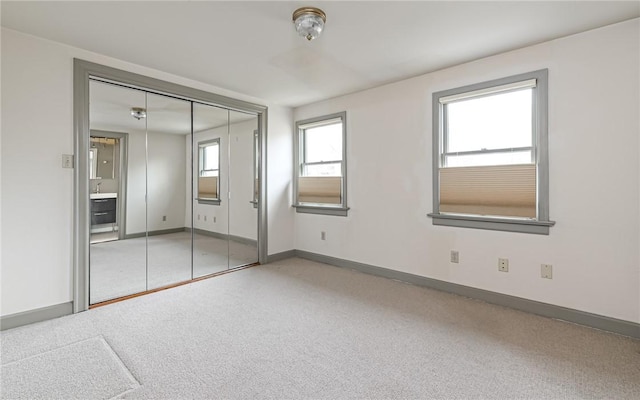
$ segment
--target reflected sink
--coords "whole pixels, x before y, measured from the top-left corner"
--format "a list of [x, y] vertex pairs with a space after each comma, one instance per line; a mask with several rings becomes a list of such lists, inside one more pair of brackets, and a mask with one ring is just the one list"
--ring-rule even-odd
[[91, 193], [90, 195], [90, 199], [98, 199], [113, 198], [117, 198], [117, 193]]

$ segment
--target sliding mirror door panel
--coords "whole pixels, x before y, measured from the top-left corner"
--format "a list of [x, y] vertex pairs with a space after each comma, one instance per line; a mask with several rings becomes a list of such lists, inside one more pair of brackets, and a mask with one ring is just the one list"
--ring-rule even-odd
[[228, 209], [229, 204], [228, 195], [228, 110], [208, 105], [193, 103], [193, 122], [194, 128], [192, 148], [192, 173], [193, 195], [190, 201], [193, 208], [193, 235], [194, 239], [193, 264], [193, 272], [194, 278], [200, 277], [223, 271], [228, 269]]
[[188, 164], [187, 147], [191, 132], [191, 102], [157, 94], [147, 93], [147, 233], [148, 266], [147, 289], [149, 290], [191, 280], [191, 256], [192, 250], [191, 223], [187, 219], [186, 195], [191, 193], [191, 185], [186, 173]]
[[229, 160], [228, 177], [230, 194], [229, 199], [229, 267], [233, 268], [258, 262], [257, 233], [258, 222], [257, 201], [258, 197], [257, 170], [257, 144], [258, 120], [257, 116], [234, 111], [230, 111], [229, 126]]
[[90, 236], [89, 255], [89, 303], [93, 304], [146, 290], [146, 184], [146, 120], [134, 118], [131, 112], [133, 107], [146, 108], [146, 92], [92, 80], [89, 87], [90, 101], [89, 124], [90, 128], [89, 169]]
[[93, 304], [172, 285], [258, 262], [258, 179], [259, 127], [256, 115], [92, 79], [90, 83], [90, 136], [89, 162], [90, 190], [89, 303]]

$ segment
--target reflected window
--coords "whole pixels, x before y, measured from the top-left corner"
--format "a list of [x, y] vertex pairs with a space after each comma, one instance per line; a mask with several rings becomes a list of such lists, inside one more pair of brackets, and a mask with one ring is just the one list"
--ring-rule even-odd
[[89, 175], [90, 179], [96, 179], [97, 161], [97, 149], [95, 148], [90, 148], [89, 153]]
[[198, 201], [210, 201], [219, 205], [220, 200], [219, 195], [219, 179], [220, 173], [219, 169], [220, 163], [220, 138], [198, 143], [199, 170], [197, 194]]
[[253, 180], [254, 184], [253, 191], [253, 198], [252, 203], [254, 208], [257, 208], [258, 203], [259, 191], [259, 138], [258, 131], [254, 129], [253, 136]]

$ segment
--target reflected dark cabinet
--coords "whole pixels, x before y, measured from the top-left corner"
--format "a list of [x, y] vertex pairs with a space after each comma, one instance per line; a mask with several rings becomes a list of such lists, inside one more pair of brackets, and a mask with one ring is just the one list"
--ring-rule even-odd
[[110, 223], [116, 223], [116, 198], [106, 198], [102, 199], [90, 199], [91, 213], [91, 225], [105, 224]]

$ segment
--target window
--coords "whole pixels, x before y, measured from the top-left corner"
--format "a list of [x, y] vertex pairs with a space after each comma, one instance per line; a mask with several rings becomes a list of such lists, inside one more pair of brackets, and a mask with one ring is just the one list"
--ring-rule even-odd
[[434, 225], [441, 225], [542, 234], [547, 234], [555, 222], [549, 221], [548, 197], [547, 114], [547, 69], [460, 88], [433, 93], [434, 193], [434, 211], [431, 215]]
[[346, 197], [346, 111], [335, 114], [296, 122], [297, 133], [294, 138], [296, 142], [294, 187], [295, 199], [294, 205], [298, 212], [331, 215], [346, 216], [348, 211]]
[[220, 147], [220, 138], [198, 143], [198, 161], [199, 169], [197, 189], [199, 203], [213, 204], [220, 205], [219, 190], [219, 179], [220, 173], [219, 169]]
[[254, 184], [253, 193], [253, 198], [251, 202], [256, 209], [258, 205], [259, 191], [259, 166], [260, 162], [259, 157], [259, 138], [258, 131], [254, 129], [253, 136], [253, 180]]

